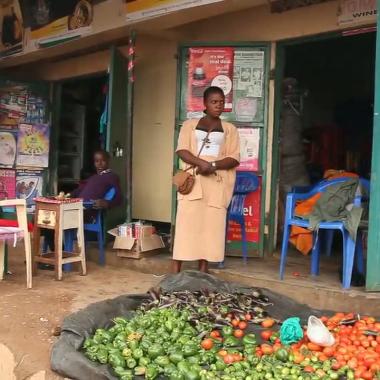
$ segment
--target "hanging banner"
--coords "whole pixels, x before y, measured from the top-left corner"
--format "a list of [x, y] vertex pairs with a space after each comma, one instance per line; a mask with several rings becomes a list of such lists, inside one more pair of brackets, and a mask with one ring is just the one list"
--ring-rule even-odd
[[237, 169], [239, 171], [259, 171], [259, 157], [260, 135], [260, 128], [238, 128], [239, 135], [240, 139], [240, 164]]
[[0, 15], [1, 29], [0, 33], [1, 37], [0, 50], [0, 58], [14, 54], [22, 51], [23, 45], [23, 24], [21, 12], [18, 0], [12, 0], [2, 3], [5, 5], [0, 5]]
[[29, 124], [20, 124], [19, 128], [17, 146], [17, 166], [26, 167], [36, 167], [40, 168], [44, 167], [48, 167], [49, 155], [49, 137], [50, 129], [48, 125], [44, 124], [31, 125]]
[[262, 103], [264, 83], [264, 52], [262, 51], [242, 49], [240, 50], [236, 49], [234, 56], [234, 76], [233, 80], [234, 94], [234, 112], [236, 116], [236, 121], [249, 122], [255, 121], [257, 117], [259, 107]]
[[69, 39], [77, 38], [84, 34], [91, 32], [90, 26], [92, 22], [93, 14], [92, 4], [86, 0], [66, 0], [62, 1], [42, 0], [19, 0], [24, 20], [24, 27], [29, 27], [31, 30], [30, 39], [36, 41], [37, 46], [42, 46], [65, 41]]
[[189, 49], [190, 55], [188, 73], [188, 85], [187, 112], [200, 112], [204, 110], [203, 98], [203, 94], [206, 88], [210, 86], [216, 86], [221, 88], [225, 95], [225, 103], [224, 112], [231, 112], [233, 99], [232, 92], [233, 65], [234, 49], [230, 47], [212, 47], [208, 48], [198, 47]]
[[375, 23], [377, 14], [377, 0], [341, 0], [339, 4], [338, 15], [338, 24], [341, 25], [360, 23], [366, 22], [371, 23]]
[[224, 0], [125, 0], [125, 7], [126, 17], [129, 22], [133, 22], [140, 21], [154, 17], [160, 16], [177, 11], [190, 8], [223, 1]]
[[[260, 228], [261, 188], [261, 179], [259, 176], [259, 186], [256, 191], [247, 195], [245, 199], [244, 208], [244, 214], [246, 234], [247, 242], [254, 243], [258, 243], [260, 239]], [[227, 241], [232, 242], [236, 241], [241, 242], [242, 238], [240, 225], [232, 221], [229, 221], [227, 236]]]

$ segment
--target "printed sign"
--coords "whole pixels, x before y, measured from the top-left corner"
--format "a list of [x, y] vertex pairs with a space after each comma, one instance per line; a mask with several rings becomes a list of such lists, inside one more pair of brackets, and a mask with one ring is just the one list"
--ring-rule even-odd
[[31, 39], [36, 41], [38, 44], [51, 43], [76, 37], [91, 31], [90, 24], [91, 26], [93, 15], [93, 11], [91, 2], [84, 0], [80, 1], [76, 0], [66, 0], [62, 1], [46, 0], [20, 0], [20, 4], [23, 15], [25, 27], [30, 27], [31, 31]]
[[187, 110], [191, 112], [203, 111], [204, 107], [203, 100], [203, 94], [206, 88], [210, 86], [216, 86], [221, 88], [225, 95], [225, 105], [224, 112], [230, 112], [232, 109], [232, 91], [233, 63], [234, 49], [230, 47], [212, 47], [208, 48], [198, 47], [189, 49], [190, 54], [188, 74], [188, 87]]
[[20, 124], [19, 128], [17, 146], [17, 166], [34, 167], [48, 167], [49, 155], [49, 137], [50, 129], [48, 125], [44, 124], [38, 124], [34, 125], [28, 124]]
[[352, 24], [364, 22], [371, 22], [375, 23], [377, 14], [377, 0], [341, 0], [339, 4], [338, 17], [338, 24], [341, 25]]
[[[261, 178], [259, 178], [259, 185], [258, 189], [254, 192], [247, 195], [245, 199], [244, 210], [244, 214], [246, 233], [247, 242], [258, 243], [260, 239], [260, 225], [261, 211], [260, 213], [261, 205]], [[227, 241], [229, 242], [236, 241], [240, 242], [242, 239], [241, 230], [241, 226], [233, 221], [229, 221], [227, 236]]]
[[17, 131], [11, 131], [13, 130], [5, 131], [0, 131], [0, 167], [12, 168], [15, 167], [16, 162], [17, 140]]
[[259, 171], [259, 156], [260, 134], [260, 128], [240, 128], [238, 129], [240, 140], [240, 164], [237, 170], [240, 171]]
[[31, 212], [35, 210], [35, 205], [34, 198], [42, 196], [43, 184], [43, 171], [25, 170], [17, 170], [16, 183], [16, 194], [17, 198], [26, 200], [27, 207], [27, 211]]
[[129, 22], [133, 22], [140, 21], [154, 17], [160, 16], [177, 11], [185, 9], [204, 5], [219, 2], [224, 0], [125, 0], [125, 5], [126, 17]]

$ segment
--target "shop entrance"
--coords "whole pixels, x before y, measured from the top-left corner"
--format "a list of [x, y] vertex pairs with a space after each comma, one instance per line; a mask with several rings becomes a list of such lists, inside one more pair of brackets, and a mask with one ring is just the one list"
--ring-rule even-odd
[[[278, 242], [282, 241], [283, 212], [286, 193], [294, 186], [310, 186], [322, 180], [327, 170], [340, 170], [357, 173], [361, 177], [370, 179], [372, 144], [376, 33], [372, 32], [361, 33], [359, 31], [305, 41], [296, 41], [280, 45], [279, 62], [282, 66], [282, 76], [279, 81], [278, 89], [282, 92], [281, 99], [278, 103], [279, 126], [278, 131], [280, 139], [279, 156], [279, 167]], [[340, 239], [336, 239], [334, 246], [336, 250], [340, 249]]]
[[78, 183], [92, 175], [95, 171], [93, 164], [93, 152], [99, 149], [105, 148], [106, 134], [106, 130], [101, 122], [101, 116], [105, 110], [107, 91], [107, 85], [108, 79], [104, 76], [90, 78], [70, 81], [62, 84], [61, 101], [58, 135], [58, 191], [70, 192], [79, 185]]

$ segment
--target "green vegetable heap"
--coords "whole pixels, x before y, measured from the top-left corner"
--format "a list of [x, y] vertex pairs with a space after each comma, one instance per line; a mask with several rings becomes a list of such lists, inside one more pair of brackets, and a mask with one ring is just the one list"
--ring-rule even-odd
[[180, 311], [169, 308], [153, 309], [145, 313], [137, 312], [135, 317], [129, 321], [123, 318], [114, 318], [115, 325], [108, 330], [97, 329], [93, 337], [86, 339], [83, 346], [86, 356], [91, 360], [104, 364], [108, 363], [113, 369], [116, 375], [123, 380], [129, 380], [137, 376], [143, 376], [147, 379], [155, 379], [160, 375], [173, 380], [182, 379], [200, 379], [199, 374], [202, 369], [201, 365], [207, 364], [215, 355], [200, 348], [201, 337], [205, 331], [210, 330], [209, 326], [202, 324], [192, 327], [188, 321], [190, 315], [186, 310]]

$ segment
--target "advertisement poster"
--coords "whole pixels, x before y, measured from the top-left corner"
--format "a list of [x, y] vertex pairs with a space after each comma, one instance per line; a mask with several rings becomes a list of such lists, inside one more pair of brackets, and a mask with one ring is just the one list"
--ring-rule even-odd
[[21, 12], [18, 0], [10, 0], [8, 1], [4, 1], [0, 3], [0, 17], [1, 27], [0, 34], [1, 38], [0, 45], [0, 58], [14, 54], [22, 51], [23, 47], [23, 24]]
[[17, 131], [6, 131], [0, 130], [0, 167], [13, 168], [16, 164], [17, 140]]
[[125, 9], [127, 21], [132, 22], [142, 21], [143, 20], [164, 15], [172, 12], [213, 3], [219, 2], [224, 0], [125, 0]]
[[339, 4], [338, 17], [338, 25], [356, 24], [354, 23], [368, 22], [375, 23], [377, 14], [377, 0], [365, 0], [367, 1], [359, 0], [341, 0]]
[[90, 26], [92, 22], [93, 12], [91, 1], [67, 0], [62, 1], [48, 0], [19, 0], [24, 21], [24, 26], [30, 28], [31, 32], [30, 38], [40, 43], [56, 42], [80, 36], [91, 31]]
[[240, 139], [240, 164], [237, 170], [240, 171], [259, 171], [259, 157], [260, 135], [260, 128], [238, 128], [239, 135]]
[[224, 111], [228, 112], [232, 111], [233, 94], [232, 89], [234, 49], [230, 47], [198, 47], [189, 49], [190, 57], [189, 57], [188, 80], [187, 112], [202, 112], [204, 108], [203, 101], [203, 94], [206, 88], [210, 86], [216, 86], [222, 88], [226, 98]]
[[[245, 200], [244, 210], [245, 222], [247, 241], [251, 243], [258, 243], [260, 239], [260, 219], [261, 197], [261, 178], [259, 177], [260, 183], [259, 187], [254, 193], [248, 194]], [[230, 242], [237, 241], [241, 241], [242, 238], [241, 233], [241, 229], [240, 225], [234, 222], [229, 221], [227, 236], [227, 241]]]
[[8, 199], [12, 199], [16, 198], [16, 172], [15, 170], [7, 169], [0, 169], [0, 200]]
[[264, 74], [264, 51], [254, 50], [243, 49], [239, 50], [236, 50], [234, 56], [234, 74], [233, 78], [234, 98], [234, 112], [236, 116], [236, 121], [248, 122], [255, 121], [258, 115], [257, 114], [261, 104], [263, 104]]
[[50, 129], [47, 124], [39, 124], [35, 125], [27, 124], [20, 124], [19, 128], [17, 144], [17, 166], [34, 167], [48, 167], [49, 153], [49, 135]]
[[24, 119], [26, 114], [26, 105], [28, 94], [26, 88], [19, 86], [11, 86], [13, 87], [4, 88], [0, 90], [0, 123], [2, 130], [4, 126], [11, 128], [17, 128], [20, 121]]
[[24, 169], [26, 170], [17, 170], [16, 183], [16, 197], [20, 199], [26, 199], [27, 207], [27, 211], [30, 212], [34, 211], [35, 205], [33, 199], [37, 197], [42, 196], [43, 184], [43, 171], [38, 171], [30, 170]]

